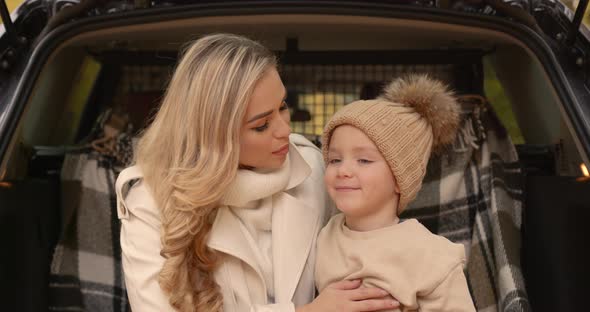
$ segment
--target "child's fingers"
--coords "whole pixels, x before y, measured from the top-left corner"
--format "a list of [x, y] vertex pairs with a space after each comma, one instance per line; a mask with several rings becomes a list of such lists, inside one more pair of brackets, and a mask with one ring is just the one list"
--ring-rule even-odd
[[394, 309], [399, 307], [399, 302], [389, 298], [387, 299], [373, 299], [358, 301], [354, 302], [355, 306], [354, 311], [376, 311], [389, 310]]
[[361, 280], [357, 279], [358, 280], [344, 280], [330, 284], [328, 287], [331, 288], [341, 290], [352, 290], [358, 288], [361, 284]]
[[358, 301], [370, 299], [382, 299], [386, 296], [390, 294], [389, 293], [379, 288], [371, 287], [363, 287], [352, 290], [349, 291], [351, 300]]

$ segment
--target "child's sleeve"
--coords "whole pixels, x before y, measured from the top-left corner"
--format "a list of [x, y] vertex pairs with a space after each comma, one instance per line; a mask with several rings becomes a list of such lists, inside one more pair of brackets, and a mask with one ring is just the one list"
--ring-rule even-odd
[[462, 262], [452, 269], [446, 277], [433, 291], [428, 294], [418, 297], [419, 311], [423, 312], [436, 311], [476, 311], [468, 287], [466, 279], [463, 272], [463, 267]]

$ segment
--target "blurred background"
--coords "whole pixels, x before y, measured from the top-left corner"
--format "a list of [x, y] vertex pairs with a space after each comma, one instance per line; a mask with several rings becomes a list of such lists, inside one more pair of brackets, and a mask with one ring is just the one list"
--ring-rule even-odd
[[[492, 67], [488, 64], [484, 63], [485, 78], [484, 87], [486, 96], [489, 100], [510, 134], [511, 137], [514, 144], [520, 144], [525, 142], [519, 129], [509, 103], [506, 98], [503, 88], [497, 79]], [[8, 8], [11, 13], [22, 3], [25, 1], [22, 0], [3, 0], [7, 2]], [[574, 12], [580, 0], [560, 0]], [[324, 124], [316, 118], [323, 119], [324, 112], [314, 111], [314, 120], [320, 124]], [[588, 27], [590, 27], [590, 10], [586, 10], [584, 18], [584, 24]], [[293, 130], [297, 133], [301, 125], [294, 123], [293, 126]], [[321, 127], [319, 127], [317, 133], [318, 135], [321, 131]], [[322, 106], [318, 106], [319, 110], [323, 108]]]
[[6, 0], [7, 2], [8, 8], [11, 13], [18, 5], [24, 1], [20, 0]]

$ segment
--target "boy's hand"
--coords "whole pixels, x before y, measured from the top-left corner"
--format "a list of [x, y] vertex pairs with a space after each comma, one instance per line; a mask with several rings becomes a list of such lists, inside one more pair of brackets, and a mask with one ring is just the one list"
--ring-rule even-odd
[[361, 287], [361, 280], [354, 280], [350, 281], [346, 280], [331, 284], [325, 288], [313, 302], [307, 305], [297, 308], [295, 312], [349, 312], [372, 311], [390, 310], [399, 307], [399, 302], [391, 298], [389, 293], [381, 289], [373, 287]]

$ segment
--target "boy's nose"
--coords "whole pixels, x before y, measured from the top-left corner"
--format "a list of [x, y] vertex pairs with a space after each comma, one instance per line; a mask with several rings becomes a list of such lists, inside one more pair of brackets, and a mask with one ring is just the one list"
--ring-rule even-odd
[[346, 162], [342, 162], [338, 169], [338, 176], [341, 177], [351, 177], [352, 175], [352, 171], [349, 164]]

